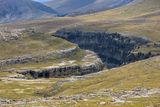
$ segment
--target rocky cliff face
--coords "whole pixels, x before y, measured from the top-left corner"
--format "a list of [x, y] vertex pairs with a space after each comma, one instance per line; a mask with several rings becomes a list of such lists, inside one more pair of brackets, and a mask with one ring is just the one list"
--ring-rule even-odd
[[90, 50], [96, 52], [103, 61], [109, 67], [114, 67], [129, 63], [135, 61], [151, 57], [152, 56], [150, 52], [148, 53], [138, 53], [140, 52], [135, 53], [133, 50], [139, 46], [147, 44], [149, 41], [146, 40], [141, 38], [133, 37], [127, 37], [117, 33], [113, 33], [97, 32], [85, 32], [74, 30], [70, 30], [62, 29], [53, 34], [56, 35], [58, 37], [60, 37], [72, 42], [78, 44], [81, 48]]
[[75, 75], [83, 75], [96, 72], [101, 71], [103, 68], [103, 63], [99, 60], [97, 60], [97, 61], [89, 65], [79, 66], [78, 65], [72, 66], [59, 67], [55, 67], [48, 69], [41, 70], [39, 71], [29, 70], [21, 72], [18, 72], [24, 75], [28, 75], [28, 74], [32, 76], [34, 78], [45, 78], [60, 77], [65, 77]]
[[[94, 52], [88, 51], [87, 50], [88, 55], [92, 57], [94, 57], [92, 61], [92, 62], [86, 64], [86, 63], [84, 63], [81, 65], [73, 64], [75, 65], [65, 66], [54, 66], [48, 67], [44, 69], [36, 70], [21, 70], [17, 72], [24, 75], [29, 75], [33, 77], [34, 78], [44, 78], [61, 77], [66, 77], [74, 75], [83, 75], [96, 72], [103, 70], [104, 66], [104, 65], [100, 58], [98, 58], [96, 54]], [[84, 60], [86, 60], [87, 63], [88, 58], [90, 57], [86, 56]]]

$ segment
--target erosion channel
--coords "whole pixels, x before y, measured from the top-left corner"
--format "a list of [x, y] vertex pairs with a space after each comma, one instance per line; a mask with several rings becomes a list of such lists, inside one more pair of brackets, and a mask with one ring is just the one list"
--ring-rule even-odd
[[80, 48], [89, 50], [93, 51], [98, 54], [98, 55], [102, 60], [108, 68], [111, 68], [123, 65], [132, 62], [148, 58], [152, 56], [154, 56], [151, 51], [143, 53], [142, 52], [134, 51], [137, 49], [141, 47], [142, 46], [144, 46], [151, 42], [149, 40], [138, 37], [133, 37], [125, 36], [121, 34], [117, 33], [98, 32], [85, 32], [77, 30], [73, 30], [61, 29], [54, 33], [53, 35], [67, 40], [73, 43], [78, 44]]

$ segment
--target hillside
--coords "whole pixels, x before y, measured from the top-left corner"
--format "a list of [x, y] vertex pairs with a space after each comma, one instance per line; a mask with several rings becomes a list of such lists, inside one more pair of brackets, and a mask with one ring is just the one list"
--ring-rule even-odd
[[[95, 107], [99, 106], [104, 107], [140, 107], [153, 106], [158, 107], [160, 102], [159, 97], [160, 92], [159, 88], [160, 88], [159, 80], [160, 72], [159, 74], [160, 68], [159, 66], [160, 62], [160, 57], [155, 57], [147, 60], [141, 61], [134, 63], [118, 68], [110, 70], [105, 70], [99, 73], [92, 74], [81, 77], [75, 77], [63, 79], [63, 78], [40, 79], [36, 80], [23, 80], [19, 81], [19, 79], [12, 79], [16, 74], [12, 73], [4, 72], [0, 74], [1, 80], [0, 82], [1, 90], [0, 98], [7, 98], [12, 100], [1, 100], [4, 102], [4, 107], [9, 107], [10, 105], [5, 104], [5, 102], [11, 103], [13, 107], [17, 106], [22, 107], [27, 105], [28, 107], [39, 106], [45, 106], [50, 107], [50, 105], [55, 106], [63, 107], [67, 106], [82, 107], [88, 107], [92, 106]], [[29, 100], [21, 100], [24, 98]]]
[[134, 36], [138, 36], [146, 38], [153, 40], [158, 41], [160, 40], [159, 35], [160, 34], [159, 29], [160, 27], [158, 23], [160, 22], [160, 16], [159, 12], [160, 8], [160, 1], [158, 0], [135, 0], [135, 1], [127, 5], [108, 11], [101, 12], [94, 14], [90, 15], [86, 15], [78, 17], [77, 18], [82, 20], [83, 24], [77, 25], [77, 28], [86, 30], [85, 29], [93, 31], [93, 30], [100, 31], [117, 32]]
[[[98, 74], [89, 75], [74, 82], [66, 83], [64, 83], [62, 87], [57, 90], [55, 94], [59, 96], [64, 95], [73, 97], [77, 98], [77, 103], [74, 103], [74, 99], [72, 101], [71, 99], [71, 104], [76, 107], [80, 106], [80, 107], [84, 106], [88, 107], [92, 106], [95, 107], [99, 106], [106, 107], [118, 107], [130, 107], [138, 107], [155, 106], [159, 106], [160, 101], [159, 98], [160, 91], [158, 91], [159, 89], [160, 84], [155, 81], [159, 81], [160, 72], [160, 59], [159, 57], [155, 57], [150, 59], [130, 64], [126, 66], [110, 70], [107, 70], [102, 72]], [[63, 105], [63, 101], [59, 104]], [[51, 89], [50, 89], [49, 91], [55, 91]], [[46, 95], [48, 92], [45, 91]], [[150, 91], [148, 90], [152, 90], [152, 92]], [[146, 90], [147, 88], [148, 92]]]
[[[6, 23], [0, 24], [0, 51], [0, 77], [0, 106], [5, 107], [49, 107], [53, 106], [58, 107], [160, 107], [160, 30], [160, 0], [133, 0], [131, 3], [130, 0], [52, 0], [48, 5], [55, 7], [55, 11], [60, 12], [60, 11], [64, 14], [68, 14], [68, 16], [61, 17], [57, 17], [33, 20], [25, 20], [12, 23]], [[76, 14], [73, 12], [88, 12], [88, 10], [92, 13], [78, 16], [69, 16]], [[90, 10], [92, 6], [97, 12]], [[107, 7], [105, 11], [103, 6]], [[113, 8], [108, 8], [108, 7], [116, 6]], [[119, 4], [115, 6], [115, 2]], [[46, 16], [46, 12], [42, 15]]]
[[10, 22], [18, 20], [35, 19], [42, 17], [52, 16], [56, 16], [57, 14], [57, 12], [50, 8], [38, 2], [37, 2], [30, 0], [0, 0], [0, 22]]
[[54, 18], [50, 18], [43, 20], [30, 21], [11, 24], [5, 25], [5, 26], [14, 28], [15, 27], [21, 28], [22, 27], [28, 28], [33, 26], [39, 31], [41, 31], [51, 33], [63, 27], [76, 28], [80, 30], [95, 31], [100, 31], [117, 32], [128, 35], [133, 36], [137, 36], [146, 38], [150, 39], [154, 41], [159, 41], [159, 33], [160, 35], [159, 28], [160, 28], [159, 24], [160, 14], [159, 15], [160, 5], [159, 0], [154, 0], [150, 1], [146, 0], [134, 0], [136, 1], [132, 2], [127, 5], [106, 11], [96, 13], [88, 15], [84, 15], [75, 17], [68, 17]]
[[46, 3], [46, 5], [48, 5], [50, 7], [54, 9], [63, 15], [63, 14], [76, 15], [80, 14], [91, 13], [99, 11], [106, 10], [118, 7], [126, 4], [134, 0], [99, 0], [101, 1], [97, 0], [52, 0]]

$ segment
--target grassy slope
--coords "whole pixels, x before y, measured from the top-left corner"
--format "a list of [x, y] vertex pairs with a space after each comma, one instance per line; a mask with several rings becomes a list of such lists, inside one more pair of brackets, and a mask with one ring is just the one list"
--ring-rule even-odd
[[49, 52], [53, 52], [57, 50], [63, 50], [67, 48], [71, 48], [74, 47], [74, 44], [68, 42], [59, 38], [53, 37], [50, 35], [38, 33], [33, 35], [29, 35], [25, 33], [24, 36], [23, 36], [18, 40], [11, 41], [7, 42], [0, 42], [0, 50], [4, 50], [0, 52], [0, 59], [10, 58], [18, 56], [28, 55], [45, 54]]
[[[160, 74], [160, 65], [159, 67], [160, 61], [160, 57], [155, 57], [147, 60], [141, 61], [127, 65], [123, 67], [118, 68], [107, 71], [105, 71], [97, 75], [94, 75], [84, 80], [77, 81], [72, 83], [67, 84], [69, 83], [64, 84], [57, 94], [58, 95], [71, 95], [80, 94], [95, 93], [99, 91], [100, 90], [110, 89], [114, 91], [112, 92], [118, 92], [126, 90], [130, 90], [136, 88], [160, 88], [160, 83], [158, 82], [160, 79], [159, 80]], [[152, 96], [154, 97], [146, 98], [139, 98], [129, 99], [134, 102], [132, 103], [125, 103], [118, 106], [119, 107], [143, 107], [151, 105], [157, 105], [160, 103], [159, 96]], [[98, 106], [97, 103], [101, 101], [105, 101], [110, 102], [104, 97], [100, 97], [93, 99], [89, 99], [88, 101], [84, 102], [80, 102], [76, 104], [75, 105], [74, 103], [75, 107], [79, 107], [86, 106], [84, 107], [96, 106], [94, 107]], [[106, 105], [105, 107], [116, 107], [116, 105], [114, 104], [108, 104], [108, 106]], [[93, 101], [91, 100], [95, 100], [95, 102]]]
[[[51, 35], [45, 34], [37, 33], [33, 35], [28, 35], [28, 33], [24, 33], [22, 37], [21, 36], [18, 40], [6, 41], [8, 42], [2, 41], [0, 43], [0, 50], [4, 50], [2, 51], [0, 51], [0, 59], [10, 58], [18, 56], [28, 55], [44, 55], [49, 52], [53, 52], [59, 50], [75, 47], [75, 45], [64, 40], [59, 38], [53, 37]], [[36, 98], [38, 97], [33, 95], [37, 88], [38, 89], [46, 88], [48, 86], [53, 84], [58, 80], [62, 79], [61, 78], [57, 79], [59, 78], [55, 79], [55, 78], [47, 80], [48, 79], [34, 80], [24, 80], [18, 79], [20, 80], [8, 78], [11, 75], [17, 75], [16, 73], [12, 72], [1, 72], [2, 70], [0, 72], [0, 98], [9, 99], [23, 99]], [[43, 68], [48, 61], [45, 61], [43, 65], [38, 63], [33, 63], [27, 66], [27, 64], [19, 64], [19, 68], [20, 68], [24, 69], [25, 67], [29, 68], [29, 66], [31, 67], [40, 66]], [[58, 60], [54, 58], [53, 57], [51, 64], [52, 65]], [[58, 59], [61, 60], [63, 60], [63, 58]], [[10, 67], [13, 68], [13, 67], [14, 66]], [[73, 57], [75, 56], [74, 54]]]
[[11, 72], [13, 73], [5, 72], [1, 72], [0, 75], [0, 98], [9, 99], [17, 100], [18, 99], [25, 99], [36, 98], [39, 96], [35, 96], [34, 93], [36, 90], [40, 89], [44, 89], [53, 84], [57, 81], [61, 79], [61, 78], [46, 79], [32, 80], [10, 79], [7, 77], [13, 75], [17, 75], [18, 74]]
[[[31, 69], [34, 70], [40, 70], [45, 69], [49, 67], [55, 67], [60, 66], [58, 67], [69, 66], [78, 65], [82, 66], [80, 65], [87, 63], [87, 61], [83, 61], [82, 59], [88, 54], [83, 50], [76, 50], [78, 51], [74, 52], [71, 54], [62, 58], [58, 58], [54, 57], [43, 61], [36, 62], [32, 62], [21, 64], [16, 64], [4, 67], [3, 66], [3, 70], [9, 69], [14, 70], [12, 69], [19, 70]], [[96, 59], [87, 58], [90, 60], [88, 62], [91, 62]]]
[[[70, 96], [80, 94], [86, 95], [90, 93], [96, 93], [102, 90], [110, 89], [114, 92], [120, 92], [126, 90], [131, 90], [135, 88], [160, 88], [159, 78], [160, 76], [160, 58], [159, 56], [157, 57], [151, 58], [147, 60], [137, 62], [118, 68], [110, 70], [102, 71], [101, 73], [97, 74], [92, 74], [87, 77], [83, 80], [79, 80], [74, 82], [65, 83], [60, 89], [57, 93], [56, 96], [62, 95], [63, 96]], [[50, 107], [50, 105], [61, 107], [67, 107], [65, 106], [76, 107], [128, 107], [144, 107], [148, 106], [159, 107], [160, 99], [159, 101], [160, 96], [158, 95], [154, 95], [149, 97], [134, 98], [128, 99], [128, 101], [132, 101], [132, 103], [127, 102], [118, 104], [114, 104], [111, 99], [105, 96], [97, 96], [89, 98], [88, 97], [86, 101], [81, 100], [77, 100], [72, 102], [72, 100], [50, 100], [45, 102], [45, 101], [27, 104], [24, 106], [28, 107], [39, 106], [45, 106]], [[5, 95], [1, 94], [0, 96], [3, 98], [6, 96], [6, 98], [17, 99], [22, 98], [33, 98], [39, 97], [41, 96], [36, 96], [33, 94], [36, 90], [43, 89], [41, 90], [46, 90], [50, 89], [45, 87], [51, 87], [51, 83], [52, 85], [58, 80], [54, 79], [46, 80], [42, 79], [44, 80], [34, 80], [30, 82], [32, 80], [24, 81], [14, 81], [15, 86], [11, 81], [8, 83], [4, 83], [10, 85], [7, 85], [7, 91], [6, 89], [6, 85], [2, 84], [1, 80], [0, 82], [0, 86], [2, 87], [1, 91], [5, 91]], [[24, 89], [25, 93], [18, 93], [21, 91], [16, 91], [16, 89]], [[106, 104], [104, 105], [100, 105], [100, 102], [106, 102]], [[16, 96], [9, 96], [15, 93], [17, 93]], [[44, 84], [47, 82], [48, 80], [48, 84]], [[2, 90], [4, 86], [5, 90]], [[18, 105], [20, 106], [20, 107], [25, 105]], [[38, 81], [40, 82], [42, 83], [38, 83]], [[23, 97], [21, 95], [23, 94]]]
[[58, 95], [63, 94], [71, 95], [74, 94], [82, 93], [95, 92], [101, 89], [111, 89], [115, 91], [130, 90], [137, 87], [148, 88], [160, 88], [160, 83], [156, 81], [159, 81], [160, 73], [160, 65], [159, 67], [160, 61], [160, 57], [155, 57], [146, 60], [133, 63], [122, 67], [109, 70], [103, 72], [98, 75], [96, 75], [85, 80], [78, 81], [73, 83], [64, 85], [61, 89], [59, 93], [57, 93]]
[[[65, 78], [57, 78], [43, 79], [45, 78], [39, 79], [32, 79], [30, 80], [18, 78], [19, 79], [14, 78], [10, 78], [11, 76], [14, 77], [15, 74], [17, 78], [18, 77], [20, 76], [14, 72], [1, 72], [4, 70], [1, 70], [0, 73], [0, 98], [17, 100], [18, 99], [27, 99], [40, 98], [43, 96], [38, 96], [34, 93], [38, 90], [45, 90], [52, 86], [55, 83], [59, 80], [63, 80]], [[90, 60], [86, 61], [82, 61], [82, 60], [86, 54], [88, 55], [85, 51], [81, 50], [78, 51], [73, 53], [69, 56], [67, 56], [63, 58], [55, 59], [57, 58], [50, 59], [42, 62], [34, 63], [20, 64], [9, 66], [7, 66], [7, 68], [16, 69], [44, 69], [45, 67], [54, 66], [70, 66], [73, 65], [69, 63], [69, 61], [76, 61], [72, 64], [74, 65], [76, 65], [74, 64], [82, 66], [81, 65], [93, 60], [95, 60], [95, 58], [87, 58]], [[57, 65], [59, 64], [63, 63], [61, 62], [67, 62], [65, 65]], [[5, 67], [4, 71], [6, 69]]]
[[79, 21], [81, 20], [70, 17], [57, 17], [50, 19], [51, 18], [47, 19], [43, 19], [35, 20], [25, 21], [13, 23], [4, 24], [0, 24], [0, 27], [6, 27], [10, 29], [19, 28], [17, 29], [26, 28], [34, 28], [36, 31], [44, 33], [48, 32], [50, 33], [54, 32], [59, 29], [63, 27], [74, 26], [75, 24], [81, 22]]
[[[137, 36], [141, 36], [147, 37], [152, 40], [159, 41], [159, 37], [160, 31], [159, 32], [160, 26], [159, 27], [160, 19], [160, 1], [158, 0], [135, 0], [135, 2], [129, 4], [124, 6], [106, 11], [96, 13], [88, 15], [84, 15], [75, 17], [64, 17], [60, 18], [46, 19], [30, 21], [26, 21], [13, 24], [4, 25], [10, 28], [20, 28], [24, 27], [26, 28], [33, 27], [37, 30], [43, 32], [50, 32], [48, 33], [54, 32], [58, 29], [62, 28], [63, 27], [69, 27], [74, 28], [76, 27], [84, 30], [99, 31], [104, 31], [117, 32], [124, 33], [130, 35]], [[1, 25], [0, 26], [5, 26]]]
[[[83, 50], [79, 49], [78, 50], [64, 57], [58, 58], [54, 57], [43, 61], [37, 62], [33, 62], [21, 64], [17, 64], [4, 67], [1, 68], [0, 73], [0, 98], [17, 100], [15, 99], [21, 99], [40, 98], [34, 94], [36, 90], [42, 89], [46, 89], [47, 87], [51, 86], [56, 82], [59, 80], [62, 80], [62, 78], [43, 79], [35, 80], [28, 80], [19, 78], [19, 79], [14, 78], [10, 78], [10, 76], [18, 75], [14, 72], [3, 72], [1, 71], [6, 71], [6, 69], [12, 69], [10, 70], [17, 69], [15, 70], [28, 69], [41, 69], [46, 69], [46, 67], [57, 66], [63, 66], [80, 65], [80, 66], [86, 63], [92, 62], [96, 59], [92, 57], [87, 57], [89, 58], [84, 57], [90, 54]], [[75, 45], [64, 40], [55, 37], [51, 37], [50, 35], [37, 34], [35, 35], [36, 34], [28, 36], [29, 35], [24, 35], [23, 37], [18, 40], [6, 42], [3, 43], [5, 44], [0, 43], [0, 48], [5, 51], [0, 51], [0, 58], [7, 58], [24, 55], [28, 54], [37, 55], [35, 54], [40, 54], [45, 55], [45, 53], [53, 51], [66, 49], [68, 48], [75, 47]], [[89, 60], [87, 60], [83, 61], [84, 58]]]
[[[67, 19], [63, 19], [63, 18], [56, 23], [54, 20], [50, 19], [46, 20], [43, 22], [32, 22], [27, 25], [30, 26], [36, 26], [39, 31], [44, 27], [45, 27], [44, 31], [49, 32], [55, 30], [57, 23], [59, 28], [65, 24], [73, 27], [74, 24], [77, 23], [79, 28], [83, 28], [86, 30], [99, 30], [116, 32], [120, 32], [128, 34], [133, 35], [145, 36], [153, 40], [158, 41], [160, 40], [159, 36], [160, 32], [159, 30], [160, 28], [159, 22], [160, 16], [159, 17], [160, 1], [158, 0], [143, 0], [138, 4], [133, 4], [122, 7], [115, 9], [94, 14], [81, 16], [74, 18], [74, 22], [67, 23]], [[131, 90], [136, 87], [151, 88], [160, 88], [159, 80], [160, 74], [160, 57], [156, 57], [143, 61], [136, 62], [116, 69], [113, 69], [109, 71], [105, 71], [95, 76], [90, 77], [84, 80], [64, 84], [57, 94], [57, 95], [73, 95], [81, 93], [87, 93], [96, 92], [102, 89], [113, 89], [113, 91]], [[7, 83], [8, 85], [0, 80], [0, 87], [4, 87], [0, 91], [1, 92], [6, 94], [0, 94], [4, 99], [4, 95], [6, 98], [17, 99], [22, 98], [22, 94], [24, 94], [24, 98], [32, 97], [33, 99], [33, 95], [34, 89], [38, 86], [36, 85], [42, 86], [42, 90], [49, 86], [46, 84], [47, 83], [41, 84], [34, 84], [33, 87], [27, 83], [27, 85], [22, 87], [23, 90], [25, 88], [28, 93], [16, 94], [19, 96], [11, 97], [20, 91], [15, 92], [15, 91], [11, 89], [17, 89], [19, 86], [12, 84]], [[127, 103], [120, 105], [108, 104], [103, 107], [143, 107], [155, 105], [159, 106], [160, 100], [159, 96], [153, 97], [147, 98], [143, 98], [131, 99], [136, 102], [132, 103], [127, 104]], [[85, 102], [81, 101], [77, 103], [67, 105], [69, 106], [71, 105], [75, 107], [92, 107], [90, 106], [96, 107], [101, 105], [97, 105], [99, 102], [104, 101], [109, 102], [108, 98], [98, 97]], [[38, 106], [46, 106], [55, 105], [55, 101], [50, 102], [43, 102], [32, 104], [28, 104], [27, 107]], [[67, 103], [63, 102], [58, 102], [62, 107], [66, 107]], [[22, 85], [19, 81], [17, 85]], [[31, 90], [27, 90], [27, 88], [31, 88]], [[52, 83], [48, 85], [54, 85]]]
[[79, 27], [83, 29], [83, 28], [89, 30], [100, 30], [114, 32], [119, 32], [131, 35], [141, 36], [145, 36], [149, 38], [150, 39], [158, 41], [160, 40], [159, 36], [160, 32], [159, 30], [160, 28], [159, 24], [160, 20], [160, 12], [159, 14], [160, 6], [160, 1], [158, 0], [134, 0], [136, 1], [128, 5], [118, 8], [107, 11], [97, 13], [89, 15], [86, 15], [78, 17], [77, 18], [82, 20], [84, 21], [82, 25], [78, 26]]

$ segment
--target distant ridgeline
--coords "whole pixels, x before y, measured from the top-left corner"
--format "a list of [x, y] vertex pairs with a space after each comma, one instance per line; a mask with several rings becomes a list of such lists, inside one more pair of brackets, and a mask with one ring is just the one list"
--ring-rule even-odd
[[[140, 47], [144, 47], [148, 48], [150, 46], [147, 44], [151, 44], [152, 42], [148, 40], [138, 37], [129, 37], [122, 35], [118, 33], [97, 32], [85, 32], [77, 30], [73, 30], [61, 29], [62, 30], [58, 30], [55, 34], [52, 35], [59, 37], [60, 37], [74, 43], [78, 44], [80, 48], [85, 49], [87, 49], [96, 52], [102, 60], [106, 65], [109, 68], [120, 66], [132, 62], [148, 58], [160, 54], [158, 53], [155, 54], [151, 51], [144, 52], [138, 51], [142, 48]], [[155, 48], [160, 48], [155, 45]]]
[[50, 1], [46, 3], [46, 5], [52, 8], [62, 15], [62, 16], [65, 15], [69, 15], [74, 16], [84, 14], [92, 13], [100, 11], [102, 11], [115, 8], [125, 5], [126, 5], [131, 2], [135, 0], [50, 0]]

